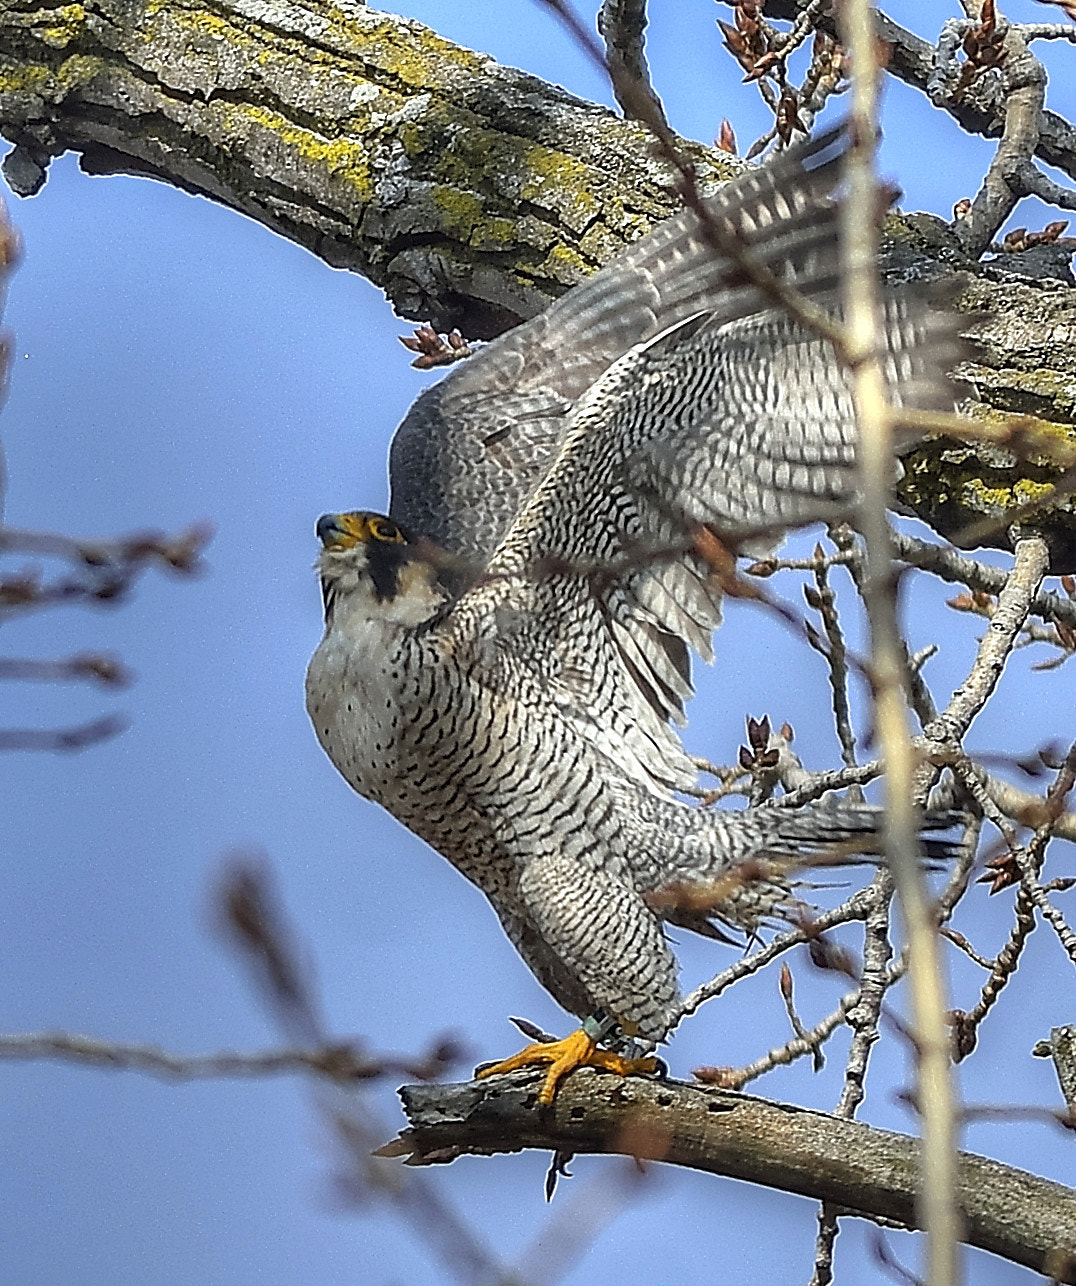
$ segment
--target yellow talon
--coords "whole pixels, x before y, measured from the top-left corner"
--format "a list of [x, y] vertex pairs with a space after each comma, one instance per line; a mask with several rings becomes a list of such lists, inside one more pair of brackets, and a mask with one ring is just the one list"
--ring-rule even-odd
[[657, 1070], [658, 1060], [652, 1057], [629, 1059], [597, 1047], [597, 1042], [581, 1028], [558, 1041], [532, 1044], [514, 1056], [477, 1071], [476, 1079], [508, 1073], [523, 1067], [550, 1064], [537, 1099], [540, 1105], [551, 1105], [561, 1081], [577, 1068], [584, 1066], [595, 1067], [621, 1075], [638, 1073], [649, 1074]]

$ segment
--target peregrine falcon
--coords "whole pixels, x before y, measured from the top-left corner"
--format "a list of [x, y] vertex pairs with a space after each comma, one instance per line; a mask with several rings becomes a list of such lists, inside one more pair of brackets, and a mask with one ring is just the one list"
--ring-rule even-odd
[[[690, 651], [709, 659], [722, 594], [705, 543], [751, 553], [799, 524], [854, 515], [857, 483], [853, 410], [847, 373], [826, 341], [771, 304], [758, 283], [766, 274], [831, 310], [839, 308], [836, 187], [847, 136], [837, 129], [720, 188], [703, 223], [690, 209], [670, 219], [538, 316], [487, 345], [418, 398], [391, 443], [391, 516], [359, 511], [324, 516], [317, 524], [326, 628], [307, 675], [307, 707], [321, 746], [356, 792], [381, 804], [483, 890], [524, 961], [557, 1001], [585, 1024], [564, 1041], [536, 1045], [486, 1072], [548, 1063], [539, 1100], [550, 1103], [560, 1079], [581, 1063], [623, 1072], [652, 1069], [655, 1060], [612, 1053], [625, 1038], [660, 1043], [676, 1019], [679, 991], [666, 922], [721, 937], [717, 921], [752, 932], [796, 903], [783, 874], [794, 860], [839, 844], [844, 852], [869, 853], [879, 825], [877, 810], [849, 804], [707, 812], [675, 797], [697, 774], [674, 729], [691, 694]], [[954, 323], [912, 297], [889, 293], [884, 299], [885, 361], [892, 400], [916, 408], [952, 407], [946, 371], [957, 353]], [[687, 911], [657, 894], [682, 885], [717, 889], [705, 912]], [[759, 268], [749, 273], [721, 252], [713, 227], [735, 236]], [[726, 878], [751, 866], [753, 878]]]

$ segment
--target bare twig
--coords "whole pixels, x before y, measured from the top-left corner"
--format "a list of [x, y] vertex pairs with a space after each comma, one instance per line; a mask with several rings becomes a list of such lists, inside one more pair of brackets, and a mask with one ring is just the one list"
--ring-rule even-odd
[[0, 658], [0, 679], [49, 682], [84, 679], [92, 680], [107, 686], [125, 686], [133, 680], [131, 674], [116, 657], [101, 653], [85, 653], [59, 660], [44, 660], [28, 658]]
[[1052, 1057], [1062, 1094], [1070, 1112], [1076, 1115], [1076, 1026], [1071, 1025], [1052, 1028], [1049, 1040], [1038, 1042], [1031, 1052], [1035, 1057]]
[[111, 541], [85, 542], [53, 533], [30, 532], [0, 527], [0, 553], [27, 553], [62, 559], [72, 568], [74, 574], [46, 584], [38, 572], [21, 572], [0, 577], [0, 616], [19, 614], [53, 605], [75, 601], [116, 602], [127, 593], [143, 570], [150, 565], [162, 566], [181, 574], [195, 574], [203, 570], [201, 555], [212, 533], [205, 525], [193, 526], [173, 539], [157, 533], [139, 534]]
[[814, 1267], [808, 1286], [829, 1286], [833, 1279], [833, 1259], [835, 1243], [839, 1228], [838, 1221], [839, 1208], [830, 1202], [824, 1201], [819, 1206], [817, 1218], [818, 1228], [816, 1239]]
[[[799, 1016], [795, 1004], [793, 975], [786, 961], [782, 965], [779, 977], [779, 987], [791, 1026], [796, 1036], [802, 1039], [807, 1039], [808, 1032]], [[813, 1070], [817, 1073], [824, 1069], [825, 1061], [820, 1046], [814, 1050], [813, 1059]]]
[[703, 1003], [714, 998], [739, 980], [756, 972], [793, 947], [810, 941], [824, 931], [837, 925], [867, 918], [873, 903], [873, 894], [870, 889], [858, 891], [838, 907], [815, 916], [809, 923], [791, 930], [773, 939], [769, 944], [735, 962], [709, 981], [693, 990], [681, 1003], [674, 1026], [684, 1017], [694, 1013]]
[[422, 1058], [366, 1055], [345, 1042], [316, 1049], [282, 1049], [241, 1054], [230, 1051], [201, 1055], [178, 1055], [150, 1045], [115, 1042], [69, 1033], [0, 1034], [0, 1060], [62, 1060], [116, 1070], [135, 1071], [169, 1081], [259, 1077], [300, 1072], [313, 1073], [344, 1084], [400, 1074], [422, 1080], [440, 1077], [462, 1055], [454, 1042], [440, 1041]]
[[838, 1008], [829, 1014], [813, 1027], [741, 1068], [717, 1067], [700, 1067], [693, 1070], [694, 1077], [704, 1083], [735, 1090], [741, 1089], [745, 1085], [777, 1067], [787, 1065], [806, 1054], [817, 1055], [821, 1046], [844, 1023], [847, 1012], [858, 1000], [858, 992], [853, 992], [843, 998]]
[[[445, 1268], [465, 1286], [521, 1286], [518, 1277], [501, 1267], [480, 1236], [461, 1220], [436, 1190], [414, 1174], [372, 1153], [387, 1131], [356, 1089], [321, 1083], [317, 1097], [318, 1107], [332, 1127], [348, 1160], [350, 1184], [361, 1192], [371, 1191], [385, 1197], [438, 1257]], [[333, 1045], [326, 1035], [308, 970], [301, 962], [304, 957], [278, 909], [265, 864], [235, 860], [224, 878], [220, 898], [224, 926], [254, 972], [266, 998], [289, 1039], [300, 1046], [318, 1048]]]
[[875, 268], [878, 247], [877, 184], [872, 166], [877, 127], [877, 77], [874, 21], [866, 0], [849, 0], [842, 9], [842, 42], [850, 49], [853, 66], [852, 144], [846, 169], [847, 196], [842, 211], [845, 308], [856, 407], [863, 500], [859, 523], [867, 549], [863, 590], [871, 637], [871, 676], [876, 726], [886, 761], [885, 853], [899, 896], [909, 950], [913, 1013], [923, 1131], [921, 1210], [927, 1236], [931, 1286], [948, 1286], [956, 1280], [958, 1223], [956, 1204], [955, 1129], [945, 1002], [935, 923], [920, 866], [913, 788], [915, 761], [907, 725], [905, 698], [905, 655], [898, 626], [887, 509], [890, 503], [893, 439], [884, 376], [878, 353], [880, 291]]
[[[598, 17], [598, 28], [605, 44], [606, 60], [617, 100], [626, 116], [646, 120], [659, 113], [664, 118], [664, 111], [653, 89], [644, 50], [644, 34], [647, 23], [646, 0], [603, 0]], [[640, 96], [649, 103], [649, 113], [639, 118], [637, 105]], [[622, 97], [620, 89], [627, 81], [634, 86], [633, 92]]]
[[893, 890], [892, 879], [888, 871], [882, 870], [876, 875], [873, 886], [875, 895], [874, 904], [865, 921], [863, 967], [856, 1003], [849, 1008], [845, 1020], [854, 1031], [846, 1064], [844, 1086], [834, 1114], [848, 1120], [854, 1116], [865, 1094], [864, 1084], [870, 1053], [879, 1036], [879, 1022], [886, 991], [904, 971], [899, 962], [897, 968], [890, 970], [891, 945], [889, 940], [890, 910]]
[[825, 555], [819, 545], [815, 550], [820, 562], [814, 569], [815, 588], [805, 587], [808, 604], [820, 612], [828, 644], [827, 657], [835, 723], [844, 762], [848, 767], [856, 764], [855, 737], [852, 729], [848, 697], [848, 670], [846, 649], [833, 591], [828, 582], [828, 569], [820, 564]]
[[0, 729], [0, 751], [33, 751], [76, 752], [117, 735], [127, 727], [127, 721], [119, 716], [104, 716], [84, 724], [58, 729]]
[[994, 961], [986, 957], [976, 950], [964, 935], [948, 926], [942, 926], [940, 930], [942, 936], [953, 943], [971, 959], [983, 969], [989, 972], [994, 966]]
[[[887, 50], [886, 72], [927, 94], [935, 70], [937, 50], [935, 45], [901, 26], [879, 9], [875, 11], [874, 31]], [[938, 105], [952, 116], [966, 133], [996, 138], [1004, 115], [1004, 89], [999, 81], [991, 77], [981, 77], [960, 99], [944, 96]], [[1052, 111], [1043, 110], [1035, 153], [1041, 160], [1076, 178], [1076, 126]], [[793, 19], [808, 7], [810, 0], [767, 0], [767, 12], [772, 18]], [[819, 28], [831, 34], [836, 32], [835, 12], [823, 10], [816, 19]]]
[[1035, 535], [1018, 540], [1014, 565], [1000, 593], [986, 634], [981, 641], [974, 664], [968, 676], [953, 695], [947, 707], [924, 732], [928, 740], [957, 746], [975, 717], [994, 691], [1010, 652], [1031, 608], [1048, 565], [1049, 555], [1044, 541]]
[[[970, 786], [973, 779], [995, 807], [1007, 818], [1013, 819], [1023, 826], [1035, 829], [1051, 820], [1052, 832], [1056, 837], [1076, 842], [1076, 813], [1066, 811], [1055, 819], [1049, 820], [1044, 797], [1027, 792], [988, 772], [980, 765], [964, 756], [961, 762], [954, 758], [946, 761], [960, 767], [961, 781], [966, 786]], [[944, 783], [938, 789], [946, 794], [936, 802], [939, 808], [951, 807], [954, 802]]]
[[953, 224], [956, 235], [966, 253], [976, 258], [986, 250], [1020, 198], [1033, 193], [1050, 200], [1046, 192], [1076, 201], [1076, 193], [1068, 193], [1041, 175], [1031, 160], [1039, 143], [1046, 86], [1046, 72], [1040, 61], [1032, 54], [1022, 28], [1012, 24], [999, 25], [994, 36], [1000, 38], [999, 59], [1003, 82], [1002, 100], [1004, 104], [1002, 136], [979, 191], [966, 211]]
[[995, 1003], [1016, 969], [1028, 937], [1035, 927], [1035, 919], [1029, 898], [1024, 890], [1020, 889], [1017, 895], [1015, 909], [1015, 923], [1005, 944], [993, 962], [978, 960], [990, 967], [990, 974], [982, 988], [979, 999], [970, 1011], [954, 1010], [951, 1016], [954, 1032], [954, 1058], [960, 1062], [973, 1051], [977, 1042], [978, 1027]]
[[827, 772], [812, 773], [807, 783], [770, 801], [770, 807], [799, 807], [818, 798], [831, 791], [847, 789], [854, 786], [862, 786], [883, 775], [884, 766], [881, 760], [876, 760], [864, 765], [852, 766]]
[[[993, 594], [999, 593], [1004, 587], [1008, 578], [1008, 571], [969, 558], [953, 549], [921, 540], [895, 531], [892, 536], [895, 553], [901, 561], [929, 572], [948, 582], [962, 584], [974, 589]], [[1055, 593], [1039, 591], [1033, 596], [1029, 608], [1029, 613], [1045, 620], [1053, 620], [1076, 628], [1076, 602]]]

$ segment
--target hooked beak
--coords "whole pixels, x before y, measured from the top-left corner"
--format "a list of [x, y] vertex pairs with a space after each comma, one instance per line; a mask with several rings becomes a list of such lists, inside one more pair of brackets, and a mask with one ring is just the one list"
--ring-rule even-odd
[[355, 543], [359, 535], [349, 515], [339, 514], [326, 514], [319, 518], [316, 525], [316, 533], [325, 549], [338, 549], [347, 548]]

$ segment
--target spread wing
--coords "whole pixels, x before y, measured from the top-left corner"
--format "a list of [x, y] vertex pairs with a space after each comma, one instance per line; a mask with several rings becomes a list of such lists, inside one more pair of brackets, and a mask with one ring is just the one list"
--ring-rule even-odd
[[[661, 225], [533, 319], [492, 342], [419, 397], [395, 433], [390, 454], [391, 516], [454, 554], [483, 567], [556, 457], [581, 396], [626, 352], [702, 311], [727, 321], [759, 308], [757, 293], [745, 285], [734, 267], [714, 250], [693, 213], [686, 210]], [[832, 131], [725, 186], [707, 202], [714, 216], [743, 230], [748, 238], [796, 235], [800, 259], [812, 252], [796, 216], [812, 209], [836, 181], [836, 159], [845, 142], [841, 131]], [[768, 246], [767, 253], [778, 259], [782, 252], [780, 244]]]
[[[720, 616], [719, 589], [693, 538], [702, 523], [731, 550], [742, 550], [802, 523], [848, 515], [856, 503], [854, 415], [848, 375], [829, 344], [782, 312], [769, 311], [750, 287], [743, 286], [738, 316], [717, 310], [689, 319], [620, 358], [576, 403], [555, 458], [489, 564], [487, 583], [472, 593], [499, 596], [502, 619], [510, 602], [530, 620], [513, 634], [526, 642], [531, 665], [555, 665], [572, 676], [574, 692], [559, 698], [596, 740], [638, 779], [666, 786], [683, 784], [690, 767], [667, 720], [681, 720], [683, 703], [691, 691], [687, 649], [709, 658], [711, 633]], [[836, 207], [820, 198], [811, 175], [804, 193], [795, 174], [791, 190], [772, 192], [768, 218], [753, 210], [746, 228], [757, 258], [815, 302], [833, 303], [837, 261]], [[897, 403], [922, 408], [952, 407], [953, 391], [945, 373], [960, 354], [955, 321], [910, 296], [889, 295], [885, 302], [886, 366], [891, 395]]]

